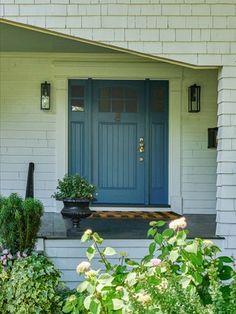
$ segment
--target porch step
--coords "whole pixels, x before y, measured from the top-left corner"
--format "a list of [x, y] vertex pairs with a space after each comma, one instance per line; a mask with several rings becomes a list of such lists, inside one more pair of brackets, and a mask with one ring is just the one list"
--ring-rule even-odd
[[[80, 239], [38, 239], [41, 244], [40, 250], [42, 247], [42, 240], [43, 242], [43, 248], [46, 255], [52, 260], [55, 265], [60, 271], [62, 275], [61, 277], [68, 287], [72, 288], [76, 288], [79, 283], [83, 278], [76, 273], [76, 268], [78, 264], [82, 261], [87, 260], [86, 256], [86, 252], [87, 244], [81, 243]], [[127, 252], [129, 257], [136, 260], [136, 261], [140, 261], [142, 257], [148, 254], [148, 247], [152, 240], [138, 239], [122, 239], [114, 239], [112, 240], [105, 240], [102, 246], [102, 248], [107, 246], [112, 247], [118, 252]], [[224, 251], [224, 239], [213, 239], [214, 243], [218, 246]], [[96, 257], [93, 262], [92, 265], [93, 268], [101, 268], [101, 264], [99, 262], [99, 257]], [[112, 256], [109, 260], [113, 263], [119, 263], [120, 255], [116, 256]]]

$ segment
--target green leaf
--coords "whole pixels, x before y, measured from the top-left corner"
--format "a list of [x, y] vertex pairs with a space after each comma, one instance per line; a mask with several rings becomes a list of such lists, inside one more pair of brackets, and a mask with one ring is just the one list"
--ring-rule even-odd
[[156, 247], [156, 243], [154, 242], [152, 242], [149, 246], [149, 254], [153, 255], [153, 254], [155, 251]]
[[196, 254], [198, 250], [198, 243], [194, 242], [193, 243], [188, 245], [183, 249], [186, 251], [190, 253], [192, 253]]
[[202, 283], [203, 279], [201, 275], [197, 272], [193, 272], [192, 275], [193, 280], [195, 284], [200, 285]]
[[100, 284], [110, 286], [114, 278], [114, 277], [107, 273], [103, 273], [105, 274], [101, 274], [98, 278], [98, 281]]
[[178, 259], [179, 255], [179, 254], [178, 250], [172, 250], [170, 253], [169, 258], [172, 263], [173, 263]]
[[110, 247], [106, 247], [103, 251], [103, 254], [109, 256], [115, 255], [118, 253], [115, 251], [116, 250]]
[[187, 234], [186, 230], [180, 230], [182, 231], [178, 231], [176, 238], [177, 236], [177, 239], [185, 240], [187, 236]]
[[188, 255], [188, 259], [192, 262], [192, 264], [196, 265], [201, 266], [203, 262], [203, 258], [200, 252], [197, 252], [197, 254], [191, 253]]
[[164, 226], [167, 222], [165, 221], [159, 220], [161, 221], [153, 221], [149, 223], [150, 226], [155, 227], [160, 227]]
[[79, 285], [77, 288], [77, 292], [80, 292], [81, 293], [86, 290], [89, 284], [89, 282], [88, 281], [84, 281], [80, 284]]
[[167, 228], [169, 229], [165, 229], [162, 233], [163, 238], [169, 238], [173, 236], [174, 232], [174, 230]]
[[81, 238], [81, 242], [86, 242], [90, 239], [90, 235], [89, 235], [85, 233], [84, 233]]
[[73, 304], [66, 302], [66, 303], [63, 308], [63, 312], [66, 313], [71, 313], [74, 308], [74, 304]]
[[163, 238], [161, 234], [159, 233], [157, 233], [154, 238], [155, 242], [160, 245], [162, 244]]
[[84, 307], [88, 310], [89, 310], [91, 301], [92, 301], [92, 297], [91, 296], [87, 296], [84, 300]]
[[102, 238], [97, 234], [99, 233], [94, 232], [92, 236], [93, 239], [96, 243], [101, 244], [102, 244], [103, 240], [103, 238]]
[[101, 306], [99, 301], [97, 300], [92, 300], [90, 304], [89, 309], [90, 310], [92, 314], [99, 314], [100, 312], [100, 310]]
[[234, 272], [232, 268], [230, 266], [226, 265], [224, 266], [223, 266], [220, 272], [219, 277], [222, 280], [228, 280], [232, 278], [234, 274]]
[[181, 284], [183, 288], [187, 288], [187, 287], [190, 283], [191, 282], [191, 278], [187, 276], [185, 276], [181, 278], [180, 283]]
[[91, 246], [87, 248], [86, 254], [89, 261], [91, 261], [93, 258], [96, 252], [95, 248], [92, 246]]
[[136, 284], [137, 280], [136, 277], [136, 273], [131, 272], [131, 273], [128, 274], [126, 278], [126, 281], [129, 286], [134, 286], [132, 285]]
[[124, 304], [122, 300], [118, 299], [112, 299], [113, 306], [113, 310], [115, 310], [115, 311], [123, 308]]
[[154, 237], [157, 232], [156, 229], [152, 228], [150, 228], [147, 233], [147, 236], [150, 237]]
[[225, 263], [233, 263], [234, 261], [231, 257], [225, 256], [222, 256], [218, 257], [219, 260]]

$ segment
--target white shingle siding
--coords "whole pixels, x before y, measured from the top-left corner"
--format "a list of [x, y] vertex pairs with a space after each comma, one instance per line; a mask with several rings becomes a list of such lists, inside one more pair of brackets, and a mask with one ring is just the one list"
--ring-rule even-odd
[[[50, 196], [55, 189], [56, 182], [55, 167], [55, 115], [52, 113], [47, 113], [40, 111], [39, 102], [39, 83], [45, 79], [44, 73], [48, 72], [48, 62], [40, 60], [29, 62], [26, 58], [20, 59], [8, 59], [8, 63], [1, 60], [0, 118], [0, 139], [1, 143], [0, 160], [1, 193], [7, 195], [13, 192], [17, 192], [24, 196], [25, 192], [28, 167], [29, 162], [35, 162], [35, 196], [41, 199], [49, 212], [54, 210], [54, 203]], [[29, 71], [30, 66], [32, 67]]]

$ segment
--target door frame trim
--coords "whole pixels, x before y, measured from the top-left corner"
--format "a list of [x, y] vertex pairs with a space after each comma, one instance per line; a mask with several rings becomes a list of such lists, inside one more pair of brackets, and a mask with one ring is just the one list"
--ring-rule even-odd
[[[164, 73], [160, 73], [160, 76], [153, 76], [149, 78], [152, 80], [169, 80], [169, 100], [168, 143], [169, 158], [168, 169], [168, 202], [172, 210], [178, 213], [182, 213], [181, 177], [181, 149], [182, 145], [181, 136], [181, 114], [182, 92], [182, 80], [181, 76], [167, 78]], [[56, 179], [61, 178], [68, 172], [68, 92], [68, 79], [74, 79], [78, 80], [85, 79], [85, 77], [79, 75], [71, 77], [70, 74], [70, 69], [67, 69], [68, 74], [54, 76], [54, 97], [55, 104], [53, 110], [56, 116]], [[112, 77], [101, 77], [97, 78], [95, 77], [92, 79], [117, 80], [121, 80], [121, 78], [116, 76]], [[57, 213], [61, 211], [61, 206], [60, 202], [56, 202]], [[125, 77], [123, 79], [125, 80], [130, 79]], [[132, 81], [136, 79], [132, 77]], [[141, 78], [137, 78], [139, 81]]]

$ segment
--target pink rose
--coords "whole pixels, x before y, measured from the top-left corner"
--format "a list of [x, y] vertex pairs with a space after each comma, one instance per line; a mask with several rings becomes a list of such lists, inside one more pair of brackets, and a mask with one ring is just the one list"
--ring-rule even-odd
[[152, 258], [154, 259], [150, 259], [152, 260], [150, 261], [152, 266], [155, 267], [159, 266], [161, 262], [161, 260], [157, 258]]

